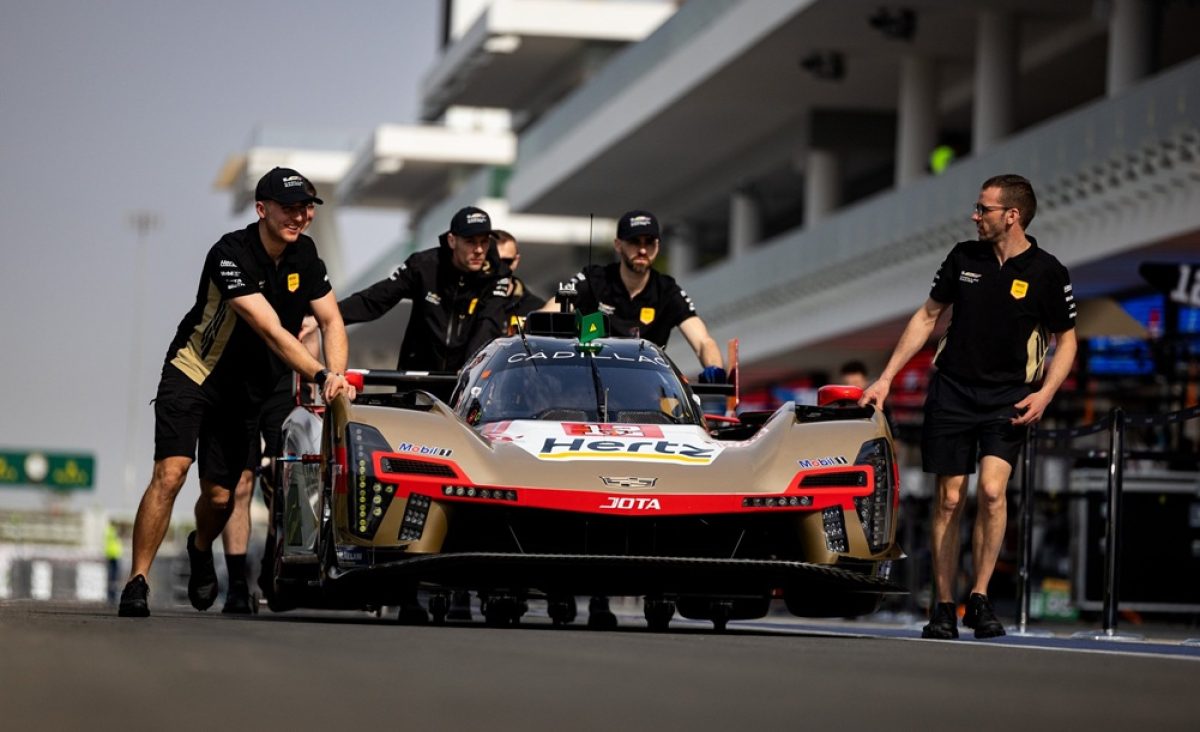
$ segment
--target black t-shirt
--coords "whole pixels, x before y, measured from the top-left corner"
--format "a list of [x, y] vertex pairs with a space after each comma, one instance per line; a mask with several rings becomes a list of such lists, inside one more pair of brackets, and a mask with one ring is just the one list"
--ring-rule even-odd
[[1076, 306], [1068, 271], [1057, 259], [1040, 248], [1033, 237], [1028, 237], [1032, 247], [1001, 265], [990, 242], [970, 241], [958, 243], [946, 258], [935, 276], [930, 296], [936, 302], [953, 305], [950, 324], [938, 347], [934, 362], [939, 369], [964, 382], [976, 384], [1008, 384], [1033, 383], [1041, 379], [1050, 334], [1071, 330], [1075, 325]]
[[589, 265], [573, 277], [578, 297], [576, 308], [580, 313], [589, 314], [599, 311], [608, 314], [613, 336], [644, 338], [661, 347], [666, 347], [672, 329], [697, 314], [693, 303], [673, 278], [650, 269], [648, 282], [641, 292], [632, 299], [620, 275], [619, 262], [606, 265]]
[[463, 272], [453, 265], [451, 249], [444, 243], [439, 247], [414, 253], [387, 278], [338, 302], [344, 321], [349, 324], [377, 319], [402, 300], [412, 300], [412, 309], [400, 349], [397, 370], [457, 371], [478, 349], [506, 332], [509, 274], [496, 257], [494, 246], [490, 248], [484, 270], [477, 272]]
[[243, 229], [225, 234], [210, 250], [205, 261], [194, 305], [181, 321], [166, 356], [166, 361], [179, 369], [197, 384], [214, 388], [221, 394], [244, 397], [257, 401], [267, 397], [287, 368], [271, 351], [259, 334], [235, 313], [228, 301], [234, 298], [256, 293], [262, 294], [278, 315], [284, 328], [294, 335], [299, 333], [304, 315], [311, 311], [311, 303], [332, 291], [324, 264], [319, 257], [312, 239], [303, 235], [295, 242], [286, 246], [278, 263], [274, 262], [264, 248], [258, 233], [258, 224], [254, 223]]

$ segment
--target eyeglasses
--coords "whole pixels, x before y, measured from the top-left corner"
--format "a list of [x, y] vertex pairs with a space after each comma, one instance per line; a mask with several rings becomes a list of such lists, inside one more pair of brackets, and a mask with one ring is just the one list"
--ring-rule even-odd
[[1012, 207], [999, 205], [995, 206], [987, 206], [980, 204], [975, 204], [973, 207], [973, 213], [981, 217], [994, 210], [1005, 210]]
[[511, 267], [515, 260], [515, 257], [500, 257], [500, 261], [507, 266]]

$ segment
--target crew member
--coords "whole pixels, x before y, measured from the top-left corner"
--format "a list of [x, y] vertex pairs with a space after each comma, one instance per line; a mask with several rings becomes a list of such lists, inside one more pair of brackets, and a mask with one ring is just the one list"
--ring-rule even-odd
[[[1029, 181], [1018, 175], [1000, 175], [984, 181], [972, 213], [979, 240], [957, 243], [937, 271], [928, 300], [911, 318], [879, 380], [866, 389], [859, 404], [883, 405], [897, 372], [925, 345], [941, 315], [953, 305], [951, 321], [937, 349], [926, 401], [922, 440], [922, 469], [937, 476], [937, 495], [931, 531], [935, 601], [923, 638], [958, 638], [954, 580], [959, 561], [959, 530], [968, 478], [979, 462], [978, 509], [972, 538], [973, 582], [963, 622], [979, 639], [1005, 635], [987, 593], [1006, 529], [1006, 486], [1021, 448], [1026, 427], [1038, 421], [1069, 372], [1076, 353], [1075, 302], [1067, 269], [1025, 232], [1036, 212], [1036, 197]], [[1057, 349], [1048, 367], [1045, 362], [1051, 333], [1056, 337]]]
[[[232, 510], [221, 535], [229, 585], [222, 614], [249, 614], [253, 612], [247, 575], [247, 557], [251, 532], [251, 507], [256, 476], [270, 517], [275, 493], [274, 476], [274, 459], [282, 454], [282, 424], [297, 403], [293, 392], [294, 372], [280, 363], [275, 369], [283, 373], [272, 392], [263, 403], [254, 430], [255, 436], [244, 473], [234, 492]], [[274, 522], [269, 519], [258, 575], [258, 584], [265, 598], [270, 600], [274, 590]], [[297, 336], [314, 358], [321, 359], [316, 319], [307, 313]], [[312, 222], [311, 216], [303, 231], [307, 231]], [[270, 358], [278, 360], [276, 355], [270, 354]], [[315, 188], [309, 193], [315, 195]]]
[[839, 370], [839, 384], [857, 387], [864, 389], [869, 385], [867, 368], [863, 362], [858, 360], [853, 360], [843, 363]]
[[[233, 490], [243, 476], [261, 403], [280, 379], [279, 366], [268, 357], [272, 351], [289, 367], [320, 384], [328, 401], [345, 392], [353, 399], [354, 391], [344, 379], [348, 343], [335, 298], [313, 241], [302, 233], [321, 202], [312, 183], [292, 169], [275, 168], [262, 177], [256, 188], [257, 222], [223, 236], [208, 252], [193, 308], [184, 317], [167, 352], [155, 404], [155, 461], [153, 475], [139, 506], [134, 526], [131, 577], [120, 598], [119, 615], [142, 617], [149, 616], [147, 575], [169, 524], [172, 508], [199, 446], [201, 495], [195, 505], [196, 530], [187, 537], [187, 549], [191, 568], [187, 593], [193, 606], [204, 611], [215, 601], [219, 589], [210, 547], [230, 516]], [[330, 369], [324, 368], [296, 338], [305, 310], [312, 310], [326, 339]]]
[[[658, 219], [650, 212], [635, 209], [620, 216], [614, 246], [617, 261], [606, 265], [588, 265], [571, 279], [578, 294], [576, 309], [585, 315], [598, 311], [608, 315], [612, 336], [646, 339], [662, 347], [666, 346], [672, 329], [678, 326], [702, 365], [701, 383], [718, 383], [726, 380], [721, 353], [687, 293], [681, 289], [673, 277], [657, 272], [652, 266], [660, 248], [660, 229]], [[556, 297], [542, 309], [558, 310]]]
[[521, 259], [517, 240], [507, 231], [496, 229], [494, 233], [497, 253], [500, 261], [512, 273], [509, 291], [509, 299], [506, 310], [509, 316], [509, 323], [515, 317], [523, 320], [529, 313], [537, 310], [545, 305], [546, 301], [530, 291], [523, 280], [515, 275]]
[[400, 349], [397, 369], [455, 372], [481, 347], [503, 333], [506, 326], [504, 311], [508, 297], [509, 273], [501, 264], [492, 243], [492, 223], [487, 213], [477, 207], [465, 207], [453, 216], [449, 230], [439, 237], [439, 246], [413, 254], [388, 277], [338, 302], [345, 323], [351, 324], [378, 319], [402, 300], [412, 300], [412, 309]]

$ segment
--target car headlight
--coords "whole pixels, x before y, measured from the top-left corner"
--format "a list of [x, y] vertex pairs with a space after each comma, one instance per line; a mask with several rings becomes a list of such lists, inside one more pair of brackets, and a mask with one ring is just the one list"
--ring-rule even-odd
[[352, 533], [363, 538], [373, 538], [395, 494], [395, 485], [381, 481], [375, 470], [375, 452], [389, 453], [391, 449], [383, 435], [375, 428], [368, 425], [352, 422], [347, 425], [348, 465], [348, 504], [349, 516], [348, 525]]
[[897, 489], [894, 467], [894, 459], [889, 441], [885, 437], [864, 442], [855, 461], [855, 465], [867, 465], [872, 468], [874, 477], [874, 490], [870, 495], [855, 497], [854, 502], [872, 554], [878, 552], [887, 546], [891, 534], [894, 511], [893, 506]]

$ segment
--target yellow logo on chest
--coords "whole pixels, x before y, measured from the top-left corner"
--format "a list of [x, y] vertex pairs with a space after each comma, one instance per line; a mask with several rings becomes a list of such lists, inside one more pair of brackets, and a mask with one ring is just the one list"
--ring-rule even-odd
[[655, 308], [642, 308], [640, 311], [639, 319], [641, 323], [648, 325], [653, 322], [655, 315]]
[[1020, 280], [1013, 280], [1010, 293], [1015, 299], [1023, 299], [1026, 295], [1028, 291], [1029, 285], [1027, 282]]
[[292, 273], [288, 275], [287, 282], [287, 288], [289, 292], [295, 292], [298, 290], [300, 283], [300, 277], [298, 273]]

